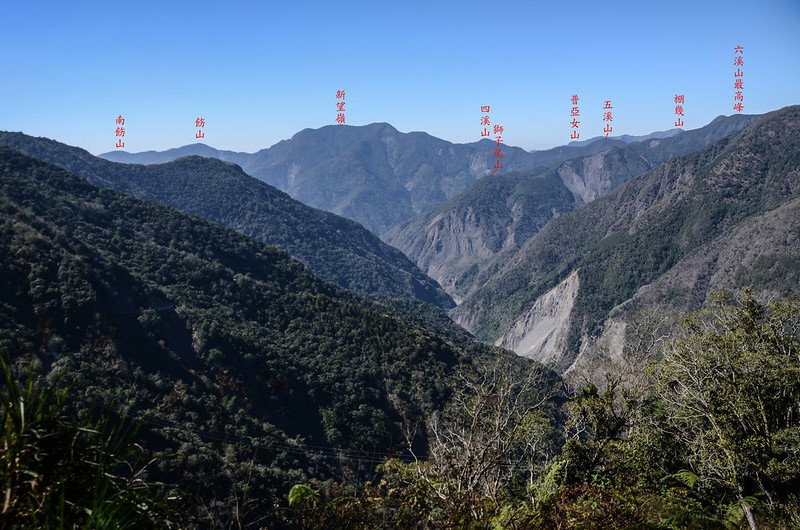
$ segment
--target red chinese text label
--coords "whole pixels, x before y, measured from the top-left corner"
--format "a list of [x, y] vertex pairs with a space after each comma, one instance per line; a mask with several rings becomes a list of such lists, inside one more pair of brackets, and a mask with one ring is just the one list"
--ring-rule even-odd
[[336, 123], [341, 124], [346, 124], [345, 109], [345, 90], [339, 89], [336, 93], [336, 106], [337, 112], [336, 119]]
[[744, 65], [743, 56], [743, 46], [736, 46], [734, 49], [734, 61], [733, 65], [737, 68], [734, 72], [734, 101], [733, 110], [740, 114], [744, 110], [743, 99], [743, 76], [744, 74], [743, 69]]
[[125, 145], [122, 139], [125, 135], [125, 128], [124, 126], [125, 122], [125, 118], [120, 114], [116, 119], [116, 126], [115, 135], [118, 139], [115, 145], [116, 148], [124, 148]]
[[674, 111], [676, 118], [674, 125], [676, 127], [682, 127], [684, 124], [683, 117], [685, 116], [684, 112], [684, 108], [685, 98], [683, 94], [678, 94], [674, 96], [675, 111]]
[[570, 116], [572, 119], [570, 123], [571, 127], [571, 131], [570, 140], [576, 140], [580, 138], [580, 135], [578, 131], [580, 123], [577, 117], [580, 117], [579, 101], [580, 97], [575, 93], [571, 98], [571, 105]]
[[603, 131], [605, 133], [605, 137], [608, 138], [609, 134], [613, 131], [613, 127], [610, 125], [613, 120], [613, 115], [612, 111], [614, 107], [611, 100], [606, 100], [604, 104], [603, 111], [603, 120], [605, 124]]
[[205, 119], [201, 117], [197, 117], [195, 121], [195, 127], [197, 128], [196, 137], [198, 139], [204, 138], [204, 133], [203, 129], [205, 125]]

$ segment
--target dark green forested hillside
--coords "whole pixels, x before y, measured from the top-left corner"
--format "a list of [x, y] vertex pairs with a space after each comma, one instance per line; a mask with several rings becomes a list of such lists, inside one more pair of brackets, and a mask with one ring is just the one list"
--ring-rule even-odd
[[417, 299], [447, 308], [454, 305], [449, 296], [399, 251], [385, 244], [367, 230], [353, 221], [301, 204], [282, 192], [246, 174], [237, 166], [212, 159], [189, 157], [165, 164], [152, 166], [113, 163], [93, 156], [86, 151], [43, 138], [35, 138], [19, 133], [0, 132], [0, 143], [38, 159], [59, 166], [98, 185], [129, 193], [140, 198], [152, 199], [210, 220], [267, 243], [279, 246], [308, 265], [314, 273], [341, 286], [363, 293]]
[[[0, 147], [0, 351], [25, 366], [32, 358], [49, 380], [65, 379], [78, 396], [72, 403], [79, 412], [92, 406], [109, 407], [138, 418], [145, 412], [144, 439], [147, 449], [160, 451], [151, 475], [183, 488], [194, 503], [187, 513], [207, 521], [231, 516], [244, 495], [257, 500], [247, 505], [249, 516], [274, 515], [290, 485], [307, 477], [356, 479], [365, 475], [386, 455], [407, 448], [407, 436], [424, 453], [425, 431], [413, 428], [446, 402], [456, 381], [449, 376], [458, 365], [467, 370], [475, 356], [484, 357], [492, 351], [454, 332], [442, 338], [420, 325], [399, 319], [393, 309], [371, 303], [319, 279], [282, 251], [159, 204], [100, 189], [60, 169]], [[532, 366], [509, 355], [508, 362]]]
[[[642, 361], [631, 378], [608, 372], [565, 389], [556, 375], [525, 359], [472, 342], [431, 306], [412, 299], [381, 306], [318, 279], [285, 252], [166, 206], [95, 187], [77, 176], [0, 146], [0, 354], [14, 366], [0, 363], [2, 528], [58, 527], [140, 528], [156, 526], [186, 528], [495, 528], [790, 529], [800, 524], [800, 415], [800, 300], [791, 297], [764, 303], [750, 293], [715, 297], [706, 310], [690, 314], [658, 351], [633, 351]], [[611, 205], [618, 215], [611, 221], [598, 214], [572, 236], [590, 242], [592, 228], [618, 235], [597, 248], [624, 253], [636, 275], [647, 269], [633, 249], [653, 239], [626, 240], [659, 221], [674, 229], [668, 210], [677, 206], [685, 221], [677, 236], [717, 242], [714, 230], [733, 225], [774, 226], [758, 211], [783, 216], [797, 211], [797, 108], [780, 113], [712, 150], [667, 165]], [[797, 268], [788, 262], [785, 277], [764, 266], [758, 279], [746, 274], [741, 282], [777, 286], [795, 281]], [[716, 208], [701, 207], [707, 190], [716, 190]], [[622, 205], [659, 205], [653, 212]], [[604, 285], [614, 286], [619, 267]], [[558, 260], [536, 265], [558, 268]]]

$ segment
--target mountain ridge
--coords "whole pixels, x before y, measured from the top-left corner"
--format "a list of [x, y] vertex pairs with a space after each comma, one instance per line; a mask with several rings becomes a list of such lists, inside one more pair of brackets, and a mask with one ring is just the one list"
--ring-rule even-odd
[[550, 221], [616, 189], [634, 176], [640, 174], [673, 157], [700, 149], [714, 141], [734, 133], [755, 120], [756, 116], [736, 116], [716, 119], [707, 126], [678, 134], [666, 139], [652, 139], [623, 145], [615, 144], [582, 157], [568, 159], [544, 171], [510, 172], [491, 179], [482, 179], [460, 194], [427, 214], [416, 217], [384, 234], [384, 240], [400, 249], [441, 285], [455, 300], [462, 300], [506, 260], [513, 259], [513, 253]]
[[21, 133], [0, 133], [0, 142], [46, 162], [54, 163], [98, 185], [167, 204], [226, 226], [270, 244], [278, 245], [311, 266], [312, 270], [323, 278], [362, 293], [417, 298], [444, 308], [452, 307], [453, 303], [446, 294], [399, 251], [387, 245], [355, 222], [302, 204], [280, 191], [244, 173], [238, 165], [214, 159], [195, 157], [181, 157], [173, 162], [148, 166], [116, 163], [95, 157], [83, 150], [46, 139], [30, 137]]
[[[643, 135], [631, 135], [625, 134], [617, 136], [610, 136], [609, 139], [615, 139], [627, 143], [632, 143], [652, 139], [661, 139], [671, 137], [686, 131], [685, 129], [679, 128], [674, 128], [672, 129], [657, 131]], [[566, 146], [579, 146], [598, 141], [604, 139], [604, 136], [597, 136], [584, 140], [577, 140], [569, 142]]]
[[[211, 222], [164, 205], [97, 186], [62, 169], [0, 145], [0, 350], [22, 364], [35, 358], [48, 378], [63, 378], [79, 391], [74, 408], [91, 415], [95, 404], [108, 404], [135, 417], [146, 414], [141, 433], [159, 463], [148, 470], [150, 479], [181, 483], [192, 496], [211, 500], [251, 486], [263, 500], [262, 510], [271, 511], [293, 484], [309, 478], [330, 479], [345, 471], [352, 476], [372, 477], [372, 460], [348, 458], [348, 451], [382, 456], [409, 449], [403, 426], [423, 419], [445, 404], [453, 388], [450, 377], [455, 369], [468, 370], [479, 357], [506, 356], [510, 363], [522, 361], [511, 354], [476, 342], [465, 335], [442, 335], [402, 318], [396, 311], [321, 280], [285, 252]], [[424, 434], [413, 434], [411, 443], [424, 444]], [[252, 463], [255, 450], [261, 466], [254, 473]]]
[[[420, 131], [404, 133], [387, 123], [381, 122], [362, 126], [328, 125], [317, 129], [307, 128], [271, 146], [252, 153], [206, 150], [210, 155], [238, 163], [245, 172], [286, 192], [299, 201], [355, 220], [379, 235], [414, 216], [428, 211], [459, 193], [490, 173], [494, 160], [495, 142], [487, 139], [461, 144], [453, 143]], [[502, 145], [504, 172], [542, 169], [572, 157], [591, 154], [615, 145], [626, 145], [622, 140], [604, 139], [602, 143], [583, 146], [563, 146], [549, 150], [530, 153], [518, 147]], [[168, 152], [122, 153], [114, 151], [98, 155], [103, 158], [146, 164], [164, 162], [171, 158], [194, 152], [191, 144]]]
[[[579, 355], [587, 355], [614, 315], [641, 290], [683, 267], [682, 279], [696, 269], [684, 263], [702, 251], [731, 245], [735, 234], [760, 218], [769, 219], [788, 236], [762, 249], [760, 258], [747, 258], [754, 264], [749, 272], [731, 270], [714, 283], [704, 279], [677, 293], [667, 282], [650, 301], [686, 309], [696, 307], [698, 297], [705, 301], [711, 286], [736, 289], [754, 284], [762, 290], [773, 290], [783, 295], [798, 292], [792, 274], [774, 275], [765, 273], [772, 267], [789, 271], [798, 260], [797, 236], [800, 224], [790, 216], [796, 209], [786, 206], [800, 194], [800, 105], [765, 114], [736, 135], [724, 138], [706, 149], [668, 161], [624, 184], [620, 189], [550, 222], [492, 275], [489, 281], [452, 311], [456, 320], [485, 340], [508, 344], [510, 327], [521, 325], [519, 320], [544, 295], [562, 283], [570, 274], [577, 274], [580, 286], [569, 314], [569, 338], [564, 348], [547, 352], [561, 372], [569, 368]], [[747, 243], [757, 249], [765, 237]], [[729, 257], [726, 262], [733, 265], [737, 258]]]

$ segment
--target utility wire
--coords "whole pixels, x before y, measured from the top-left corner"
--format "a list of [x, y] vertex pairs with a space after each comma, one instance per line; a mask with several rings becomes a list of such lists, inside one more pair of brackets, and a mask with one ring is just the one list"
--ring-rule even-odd
[[165, 419], [152, 417], [145, 414], [135, 415], [95, 401], [95, 405], [117, 415], [157, 427], [173, 429], [195, 435], [205, 440], [221, 443], [234, 444], [243, 442], [248, 443], [258, 442], [267, 444], [277, 449], [293, 454], [304, 456], [311, 454], [326, 458], [365, 463], [381, 463], [390, 458], [400, 459], [409, 462], [413, 460], [409, 455], [379, 451], [366, 451], [355, 449], [328, 447], [319, 445], [294, 442], [286, 442], [248, 435], [224, 434], [218, 434], [189, 428]]

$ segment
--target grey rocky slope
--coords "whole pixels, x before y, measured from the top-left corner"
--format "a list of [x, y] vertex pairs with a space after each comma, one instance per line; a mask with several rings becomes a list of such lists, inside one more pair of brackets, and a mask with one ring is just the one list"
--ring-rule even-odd
[[800, 217], [797, 212], [800, 195], [800, 105], [765, 115], [732, 137], [728, 137], [699, 152], [670, 160], [624, 184], [620, 189], [552, 221], [527, 241], [512, 258], [499, 265], [487, 284], [473, 292], [452, 312], [456, 320], [483, 339], [513, 348], [517, 353], [542, 360], [562, 371], [594, 365], [601, 349], [620, 357], [625, 350], [626, 332], [641, 314], [654, 308], [682, 310], [698, 306], [717, 288], [735, 289], [750, 287], [770, 295], [800, 294]]
[[384, 235], [384, 240], [400, 249], [449, 292], [458, 301], [480, 286], [530, 238], [555, 217], [579, 207], [618, 188], [631, 178], [647, 171], [666, 160], [702, 149], [716, 141], [739, 131], [753, 121], [757, 116], [719, 117], [703, 128], [679, 132], [664, 138], [651, 138], [633, 143], [597, 141], [586, 145], [595, 147], [596, 152], [580, 157], [566, 160], [548, 170], [510, 173], [482, 179], [456, 197], [441, 205], [430, 213], [418, 216]]

